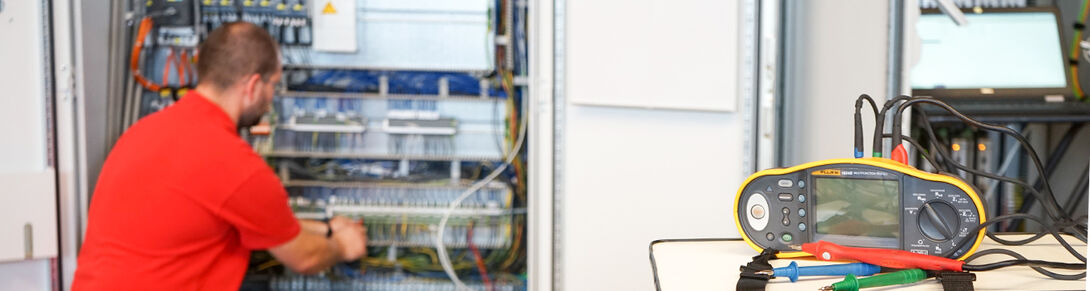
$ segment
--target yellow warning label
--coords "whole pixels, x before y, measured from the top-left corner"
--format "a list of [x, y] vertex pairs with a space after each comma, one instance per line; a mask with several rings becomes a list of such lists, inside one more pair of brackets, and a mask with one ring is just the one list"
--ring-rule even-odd
[[300, 4], [296, 4], [293, 6], [293, 10], [297, 11], [301, 11], [303, 8], [304, 7]]
[[271, 3], [267, 0], [264, 0], [260, 2], [260, 6], [264, 7], [268, 7], [270, 4]]
[[286, 9], [286, 5], [282, 3], [281, 3], [276, 6], [277, 11], [278, 10], [284, 10]]
[[824, 169], [822, 170], [813, 171], [811, 175], [832, 175], [837, 176], [841, 175], [840, 170], [838, 169]]
[[327, 3], [322, 11], [322, 14], [336, 14], [337, 12], [333, 5], [331, 1], [327, 2]]
[[243, 2], [243, 5], [246, 6], [253, 6], [253, 1], [249, 0], [247, 0]]
[[203, 5], [207, 6], [211, 6], [212, 4], [212, 0], [204, 0], [203, 3]]

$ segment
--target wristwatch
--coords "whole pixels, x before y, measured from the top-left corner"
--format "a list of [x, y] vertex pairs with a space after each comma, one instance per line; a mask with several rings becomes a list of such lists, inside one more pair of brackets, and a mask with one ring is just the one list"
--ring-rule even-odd
[[327, 238], [331, 238], [333, 234], [333, 230], [329, 222], [329, 220], [328, 218], [320, 220], [326, 225], [327, 229], [326, 236]]

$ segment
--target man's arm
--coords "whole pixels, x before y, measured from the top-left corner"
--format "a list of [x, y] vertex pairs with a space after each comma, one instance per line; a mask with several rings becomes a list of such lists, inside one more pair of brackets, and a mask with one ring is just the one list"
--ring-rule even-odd
[[320, 221], [308, 219], [298, 219], [300, 226], [302, 231], [305, 231], [320, 235], [325, 237], [329, 227], [327, 223]]
[[293, 214], [287, 202], [287, 195], [280, 181], [261, 159], [256, 158], [255, 162], [261, 162], [260, 170], [256, 172], [240, 185], [236, 191], [222, 203], [218, 213], [220, 217], [229, 222], [238, 230], [241, 245], [250, 249], [267, 249], [283, 264], [294, 271], [301, 273], [314, 273], [322, 271], [337, 262], [357, 259], [365, 253], [366, 237], [362, 226], [359, 222], [343, 217], [334, 217], [328, 223], [334, 234], [332, 238], [326, 238], [326, 227], [320, 222], [298, 220]]
[[334, 217], [329, 224], [333, 231], [333, 238], [326, 238], [327, 226], [323, 223], [311, 220], [300, 220], [301, 231], [291, 240], [283, 244], [269, 249], [273, 256], [286, 266], [296, 272], [304, 274], [313, 274], [328, 268], [337, 262], [356, 260], [365, 253], [366, 239], [365, 230], [360, 223], [343, 217]]

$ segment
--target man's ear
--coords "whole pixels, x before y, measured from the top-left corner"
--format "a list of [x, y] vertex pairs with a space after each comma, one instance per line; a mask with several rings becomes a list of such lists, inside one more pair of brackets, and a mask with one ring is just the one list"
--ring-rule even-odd
[[243, 91], [243, 100], [245, 105], [252, 104], [258, 102], [257, 98], [260, 98], [258, 92], [261, 78], [259, 74], [253, 74], [243, 80], [245, 80]]

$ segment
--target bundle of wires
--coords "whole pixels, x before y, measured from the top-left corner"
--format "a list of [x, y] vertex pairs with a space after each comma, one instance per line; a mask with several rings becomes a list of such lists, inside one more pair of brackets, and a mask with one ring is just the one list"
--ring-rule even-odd
[[[496, 179], [510, 167], [515, 173], [515, 179], [520, 182], [515, 186], [515, 192], [521, 201], [526, 202], [525, 171], [522, 155], [528, 128], [527, 124], [528, 116], [525, 112], [528, 107], [528, 98], [523, 94], [517, 94], [514, 82], [514, 71], [504, 68], [504, 61], [512, 55], [525, 56], [521, 51], [521, 47], [516, 46], [513, 52], [499, 50], [496, 55], [497, 67], [496, 75], [500, 78], [500, 84], [507, 98], [506, 111], [510, 117], [506, 126], [509, 130], [505, 144], [507, 145], [503, 163], [493, 169], [491, 173], [471, 186], [449, 204], [438, 225], [434, 238], [436, 250], [441, 264], [448, 277], [453, 281], [457, 290], [466, 290], [467, 286], [459, 279], [452, 264], [443, 241], [446, 225], [452, 213], [463, 201], [488, 183]], [[505, 15], [497, 26], [497, 30], [511, 31], [512, 26], [519, 26], [515, 31], [525, 28], [525, 7], [510, 7], [510, 1], [500, 1], [499, 15]], [[519, 256], [524, 225], [515, 223], [515, 240], [501, 266], [510, 266]], [[521, 75], [526, 70], [517, 62], [512, 62], [515, 70]], [[488, 277], [485, 268], [480, 265], [479, 270], [483, 279]], [[516, 218], [516, 222], [521, 222], [521, 218]], [[516, 32], [516, 37], [522, 37]], [[517, 136], [512, 134], [517, 131]]]
[[181, 48], [169, 47], [169, 51], [165, 58], [163, 65], [161, 77], [161, 83], [156, 83], [145, 76], [141, 71], [145, 41], [154, 28], [153, 16], [149, 15], [142, 18], [138, 26], [130, 56], [130, 72], [137, 83], [148, 91], [157, 92], [170, 87], [169, 77], [171, 73], [171, 65], [177, 66], [175, 68], [177, 79], [176, 88], [185, 88], [196, 83], [196, 70], [192, 67], [196, 60], [198, 52], [195, 48], [191, 54], [187, 48]]
[[163, 85], [154, 83], [146, 78], [140, 71], [140, 53], [142, 52], [145, 40], [148, 34], [153, 29], [153, 22], [151, 17], [144, 17], [140, 22], [138, 32], [134, 40], [134, 44], [131, 51], [130, 62], [130, 71], [136, 81], [144, 88], [151, 91], [159, 91]]
[[[961, 113], [944, 102], [929, 98], [919, 97], [899, 96], [887, 101], [880, 111], [869, 96], [865, 94], [856, 99], [856, 131], [855, 157], [862, 157], [862, 132], [859, 112], [863, 101], [870, 102], [876, 118], [873, 149], [875, 157], [882, 157], [882, 138], [887, 137], [893, 140], [891, 153], [905, 152], [901, 141], [906, 140], [924, 154], [926, 150], [921, 144], [910, 138], [903, 137], [900, 132], [902, 112], [914, 104], [926, 104], [940, 107], [973, 127], [1002, 133], [1013, 137], [1030, 156], [1034, 166], [1044, 182], [1044, 193], [1038, 191], [1027, 182], [1017, 179], [976, 170], [956, 162], [939, 142], [925, 114], [920, 118], [923, 130], [927, 133], [934, 150], [922, 156], [937, 170], [948, 173], [952, 170], [945, 165], [983, 177], [1021, 186], [1041, 201], [1048, 216], [1048, 220], [1024, 213], [1018, 213], [1000, 216], [986, 215], [992, 218], [976, 227], [971, 233], [985, 232], [988, 237], [1002, 245], [1025, 245], [1049, 234], [1073, 256], [1079, 260], [1081, 264], [1064, 263], [1035, 260], [1030, 260], [1012, 251], [1003, 249], [985, 250], [966, 258], [967, 263], [984, 256], [997, 254], [1010, 256], [1016, 259], [981, 265], [965, 264], [964, 269], [971, 271], [985, 271], [1011, 266], [1029, 266], [1039, 273], [1052, 278], [1064, 280], [1076, 280], [1085, 278], [1086, 272], [1071, 275], [1052, 272], [1044, 268], [1075, 269], [1086, 270], [1086, 258], [1071, 246], [1060, 233], [1066, 233], [1085, 243], [1087, 234], [1087, 216], [1072, 218], [1070, 212], [1057, 203], [1051, 187], [1047, 181], [1047, 173], [1041, 163], [1036, 152], [1021, 134], [1009, 128], [980, 122]], [[988, 227], [1001, 221], [1023, 219], [1040, 224], [1044, 229], [1025, 239], [1013, 241], [1003, 239], [985, 231]], [[883, 133], [882, 124], [889, 109], [894, 108], [891, 134]], [[955, 250], [962, 249], [977, 236], [969, 235], [956, 244]], [[906, 156], [893, 154], [894, 159], [905, 163]], [[936, 159], [936, 152], [946, 163], [939, 163]]]
[[[489, 175], [475, 183], [450, 203], [438, 225], [435, 237], [435, 245], [439, 258], [440, 262], [448, 276], [455, 283], [457, 290], [463, 290], [467, 288], [464, 283], [460, 280], [454, 270], [442, 238], [444, 237], [446, 225], [449, 220], [452, 213], [462, 202], [485, 185], [494, 180], [506, 170], [509, 166], [516, 165], [517, 175], [522, 175], [521, 166], [513, 162], [520, 157], [521, 150], [524, 145], [528, 127], [526, 126], [527, 114], [522, 114], [519, 118], [518, 127], [518, 135], [514, 142], [512, 147], [505, 155], [504, 163], [495, 168]], [[528, 98], [521, 98], [522, 108], [526, 108], [527, 104]], [[510, 76], [504, 79], [510, 80]], [[508, 98], [510, 101], [514, 98]]]

